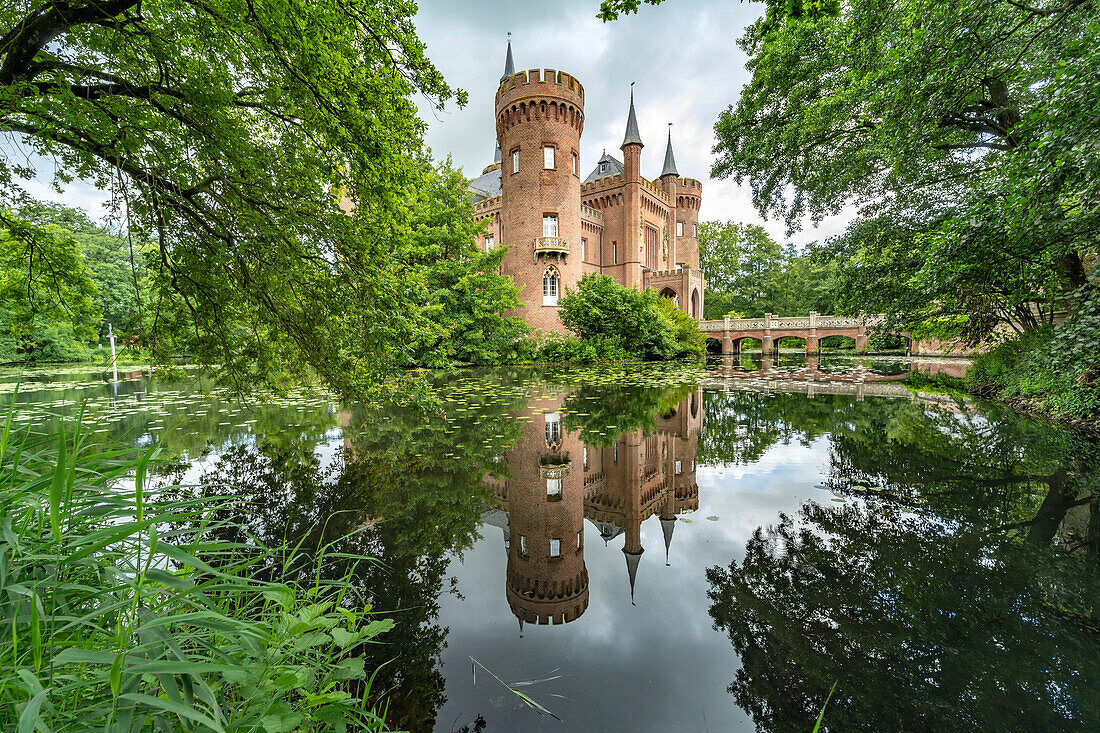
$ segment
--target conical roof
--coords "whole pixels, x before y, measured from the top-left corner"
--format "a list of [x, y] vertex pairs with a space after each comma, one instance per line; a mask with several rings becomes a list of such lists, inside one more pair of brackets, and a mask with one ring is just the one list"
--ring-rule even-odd
[[668, 559], [670, 546], [673, 535], [676, 519], [675, 517], [667, 518], [661, 516], [660, 521], [666, 549], [666, 565], [669, 564]]
[[502, 153], [498, 142], [496, 146], [494, 157], [494, 163], [500, 163], [502, 160]]
[[631, 97], [625, 136], [622, 145], [634, 144], [643, 145], [639, 132], [634, 103], [633, 86], [633, 81], [631, 87]]
[[510, 40], [511, 32], [508, 35], [508, 41], [505, 67], [503, 76], [501, 77], [501, 81], [515, 74], [515, 68], [512, 49]]
[[671, 123], [670, 123], [668, 140], [664, 159], [664, 163], [662, 171], [660, 175], [662, 177], [670, 174], [679, 176], [676, 167], [671, 140]]
[[636, 576], [638, 567], [643, 550], [636, 552], [628, 552], [624, 549], [624, 553], [626, 558], [631, 594], [632, 605], [634, 605], [634, 593]]

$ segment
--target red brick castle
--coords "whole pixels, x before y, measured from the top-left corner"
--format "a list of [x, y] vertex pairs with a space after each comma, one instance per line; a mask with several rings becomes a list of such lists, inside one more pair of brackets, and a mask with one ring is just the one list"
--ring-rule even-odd
[[514, 312], [534, 328], [546, 332], [564, 332], [556, 307], [565, 288], [574, 289], [584, 273], [601, 272], [627, 287], [653, 289], [674, 300], [681, 309], [697, 319], [702, 317], [705, 280], [699, 268], [698, 213], [701, 200], [701, 182], [678, 175], [669, 134], [662, 172], [654, 182], [643, 177], [640, 168], [642, 144], [631, 94], [621, 161], [605, 152], [588, 178], [580, 179], [580, 139], [583, 131], [585, 91], [579, 80], [564, 72], [548, 69], [515, 72], [511, 45], [509, 40], [504, 74], [495, 96], [497, 150], [494, 162], [470, 183], [477, 218], [488, 221], [488, 233], [477, 241], [482, 248], [511, 244], [501, 268], [520, 288], [523, 306]]

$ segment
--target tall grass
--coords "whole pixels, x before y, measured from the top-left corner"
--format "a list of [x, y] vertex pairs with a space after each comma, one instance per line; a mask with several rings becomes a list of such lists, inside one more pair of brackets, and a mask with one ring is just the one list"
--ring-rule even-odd
[[346, 595], [347, 582], [323, 580], [320, 572], [307, 588], [250, 579], [249, 566], [261, 560], [294, 563], [294, 548], [267, 548], [215, 540], [217, 500], [165, 499], [149, 488], [149, 476], [159, 454], [155, 446], [139, 453], [125, 446], [92, 444], [78, 416], [52, 435], [13, 429], [11, 407], [0, 431], [0, 731], [255, 731], [384, 730], [384, 712], [367, 704], [372, 680], [356, 650], [392, 625]]

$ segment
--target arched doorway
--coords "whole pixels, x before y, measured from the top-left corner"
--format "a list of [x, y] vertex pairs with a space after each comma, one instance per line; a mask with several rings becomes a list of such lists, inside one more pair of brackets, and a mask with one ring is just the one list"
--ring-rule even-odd
[[660, 296], [666, 298], [670, 299], [678, 309], [680, 306], [678, 296], [676, 292], [672, 288], [666, 287], [660, 291]]
[[700, 318], [700, 310], [698, 289], [692, 291], [691, 300], [691, 308], [690, 315], [697, 320]]

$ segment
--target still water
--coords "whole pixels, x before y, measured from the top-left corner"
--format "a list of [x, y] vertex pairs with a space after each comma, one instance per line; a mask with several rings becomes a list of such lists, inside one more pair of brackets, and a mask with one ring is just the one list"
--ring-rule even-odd
[[357, 574], [355, 591], [399, 623], [373, 654], [394, 727], [415, 731], [810, 731], [834, 683], [823, 726], [835, 731], [1100, 730], [1100, 511], [1096, 443], [1087, 437], [967, 400], [911, 393], [898, 383], [912, 369], [961, 375], [964, 363], [744, 358], [696, 368], [683, 365], [465, 371], [436, 377], [440, 401], [420, 410], [343, 407], [317, 394], [295, 394], [267, 403], [242, 402], [195, 377], [171, 384], [134, 370], [116, 385], [89, 371], [0, 372], [0, 401], [9, 401], [18, 382], [18, 420], [42, 420], [83, 400], [89, 429], [142, 446], [158, 438], [174, 459], [161, 478], [216, 495], [232, 489], [246, 498], [236, 509], [240, 534], [275, 544], [288, 539], [313, 552], [324, 545], [380, 559]]

